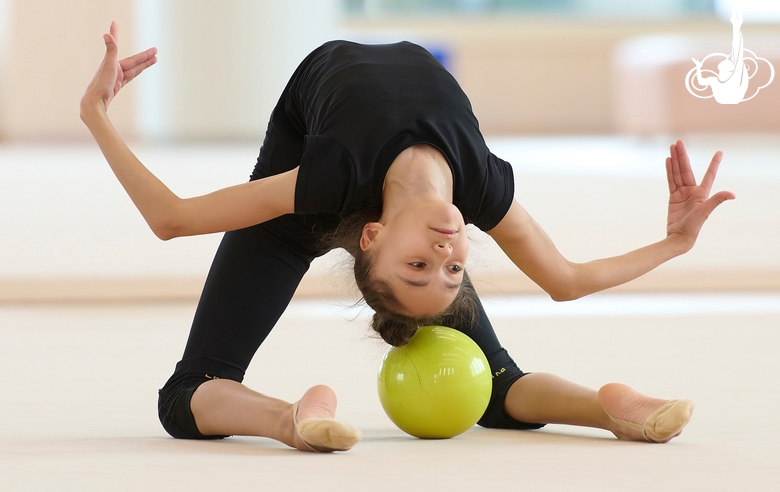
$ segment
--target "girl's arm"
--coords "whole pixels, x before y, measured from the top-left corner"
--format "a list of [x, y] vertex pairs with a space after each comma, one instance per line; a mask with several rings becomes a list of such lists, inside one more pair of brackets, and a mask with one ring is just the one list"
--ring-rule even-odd
[[151, 49], [120, 61], [117, 56], [117, 23], [111, 23], [110, 34], [105, 34], [106, 53], [103, 61], [81, 100], [81, 117], [95, 139], [114, 173], [155, 234], [162, 239], [232, 230], [254, 225], [293, 211], [297, 168], [285, 173], [223, 189], [200, 197], [181, 199], [174, 194], [135, 157], [112, 125], [107, 115], [107, 108], [120, 89], [144, 70], [156, 62], [156, 49]]
[[723, 201], [734, 198], [734, 193], [723, 191], [708, 198], [722, 156], [721, 152], [716, 153], [700, 186], [696, 184], [683, 143], [679, 141], [671, 147], [671, 157], [666, 159], [667, 175], [670, 193], [666, 238], [660, 241], [623, 255], [584, 263], [573, 263], [564, 258], [541, 228], [518, 203], [514, 202], [507, 214], [497, 226], [488, 232], [515, 264], [554, 299], [560, 301], [571, 300], [633, 280], [672, 258], [689, 251], [695, 242], [702, 225], [713, 210]]

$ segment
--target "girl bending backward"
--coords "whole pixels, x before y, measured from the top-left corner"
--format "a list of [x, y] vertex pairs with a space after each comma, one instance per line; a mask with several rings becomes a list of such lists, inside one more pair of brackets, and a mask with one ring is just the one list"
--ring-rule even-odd
[[670, 193], [666, 236], [658, 242], [620, 256], [577, 264], [563, 258], [547, 235], [514, 198], [513, 168], [487, 149], [468, 99], [454, 78], [424, 49], [411, 43], [367, 46], [343, 41], [329, 42], [313, 51], [295, 71], [275, 107], [250, 181], [186, 200], [175, 195], [136, 158], [113, 127], [106, 110], [122, 87], [157, 61], [155, 48], [119, 61], [116, 23], [105, 38], [106, 56], [81, 100], [81, 115], [113, 171], [156, 236], [162, 239], [225, 231], [208, 276], [181, 361], [159, 393], [159, 416], [166, 431], [176, 438], [211, 439], [239, 434], [270, 437], [303, 451], [346, 451], [360, 440], [360, 431], [335, 419], [336, 397], [330, 387], [314, 385], [293, 404], [261, 394], [240, 384], [250, 360], [284, 311], [313, 259], [341, 246], [354, 258], [355, 279], [366, 303], [375, 311], [371, 326], [391, 345], [403, 345], [423, 324], [442, 324], [463, 331], [482, 348], [494, 372], [492, 400], [478, 424], [496, 429], [535, 429], [551, 422], [605, 428], [619, 438], [663, 443], [680, 434], [694, 409], [691, 401], [654, 399], [615, 382], [594, 391], [545, 373], [524, 374], [500, 344], [464, 270], [469, 248], [465, 225], [470, 222], [489, 234], [523, 272], [557, 301], [570, 300], [622, 284], [691, 249], [705, 220], [718, 204], [735, 196], [728, 191], [709, 195], [722, 155], [717, 151], [700, 185], [695, 182], [683, 142], [674, 143], [665, 164]]

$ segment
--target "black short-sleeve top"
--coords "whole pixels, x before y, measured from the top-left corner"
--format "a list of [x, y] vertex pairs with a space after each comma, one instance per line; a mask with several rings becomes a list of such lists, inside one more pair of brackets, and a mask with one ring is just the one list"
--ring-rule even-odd
[[461, 212], [466, 223], [472, 223], [483, 230], [490, 230], [504, 217], [514, 198], [514, 181], [511, 165], [492, 154], [487, 147], [467, 97], [451, 74], [424, 48], [408, 42], [384, 45], [363, 45], [342, 40], [325, 44], [310, 54], [297, 69], [287, 86], [275, 111], [284, 111], [287, 120], [299, 130], [305, 139], [295, 191], [295, 214], [331, 214], [343, 217], [381, 202], [384, 179], [388, 168], [401, 152], [412, 145], [424, 143], [437, 148], [446, 158], [453, 174], [453, 203]]

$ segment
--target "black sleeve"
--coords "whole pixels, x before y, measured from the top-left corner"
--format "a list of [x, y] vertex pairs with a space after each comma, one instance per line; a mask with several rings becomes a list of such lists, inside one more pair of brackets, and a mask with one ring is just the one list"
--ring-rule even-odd
[[488, 158], [488, 162], [480, 202], [476, 207], [474, 214], [469, 221], [484, 231], [488, 231], [495, 227], [504, 217], [508, 211], [514, 199], [515, 183], [511, 164], [497, 157], [491, 153]]
[[354, 193], [355, 183], [355, 170], [349, 154], [339, 142], [327, 135], [306, 135], [305, 140], [305, 148], [300, 163], [295, 192], [295, 214], [311, 214], [324, 213], [341, 216], [346, 214], [348, 205]]

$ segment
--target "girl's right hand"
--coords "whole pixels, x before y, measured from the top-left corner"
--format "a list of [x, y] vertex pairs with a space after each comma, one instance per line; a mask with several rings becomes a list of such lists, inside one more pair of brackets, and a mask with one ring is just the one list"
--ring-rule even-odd
[[117, 40], [118, 28], [116, 22], [112, 22], [110, 26], [110, 33], [103, 36], [106, 47], [106, 52], [100, 67], [87, 88], [81, 102], [82, 114], [86, 110], [95, 109], [101, 107], [106, 110], [118, 91], [143, 71], [157, 62], [157, 48], [152, 48], [122, 60], [118, 60], [118, 45]]

